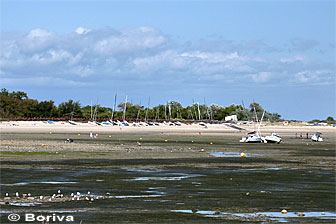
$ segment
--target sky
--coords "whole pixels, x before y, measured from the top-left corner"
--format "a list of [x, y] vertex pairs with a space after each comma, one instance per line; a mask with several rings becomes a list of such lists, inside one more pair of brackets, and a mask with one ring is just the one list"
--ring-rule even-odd
[[329, 116], [336, 118], [336, 103], [335, 8], [335, 1], [248, 1], [179, 1], [175, 0], [155, 1], [146, 0], [122, 1], [93, 1], [87, 0], [53, 1], [1, 0], [0, 86], [11, 91], [25, 91], [31, 99], [54, 100], [56, 104], [72, 99], [79, 102], [84, 106], [98, 101], [101, 106], [113, 107], [115, 92], [119, 102], [125, 101], [126, 94], [131, 103], [146, 105], [150, 96], [150, 107], [176, 100], [186, 106], [196, 102], [226, 106], [243, 103], [246, 107], [254, 101], [260, 103], [267, 111], [279, 113], [284, 119], [309, 121], [315, 119], [325, 119]]

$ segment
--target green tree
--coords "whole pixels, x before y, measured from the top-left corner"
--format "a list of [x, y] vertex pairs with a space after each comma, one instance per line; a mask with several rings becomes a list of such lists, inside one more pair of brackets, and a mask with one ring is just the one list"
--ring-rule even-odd
[[73, 117], [77, 118], [78, 117], [82, 117], [82, 112], [81, 107], [79, 101], [75, 102], [74, 101], [70, 99], [70, 100], [66, 102], [61, 102], [63, 103], [59, 104], [58, 109], [59, 116], [62, 117], [72, 118]]
[[253, 115], [253, 113], [247, 109], [245, 108], [241, 109], [243, 108], [237, 108], [237, 110], [235, 112], [237, 116], [238, 120], [243, 121], [251, 120]]
[[41, 118], [57, 117], [58, 115], [58, 110], [56, 106], [54, 105], [54, 101], [50, 100], [51, 101], [42, 101], [37, 104], [35, 109], [36, 111], [37, 116]]
[[335, 121], [333, 117], [329, 116], [326, 120], [327, 121]]
[[13, 92], [9, 94], [9, 96], [16, 99], [23, 100], [28, 99], [27, 93], [20, 91], [16, 91], [18, 92], [13, 91]]
[[0, 93], [0, 115], [2, 118], [6, 118], [23, 117], [31, 112], [29, 110], [33, 108], [31, 107], [34, 102], [30, 100], [29, 101], [26, 93], [20, 91], [16, 92], [12, 92], [10, 93], [7, 89], [3, 88]]

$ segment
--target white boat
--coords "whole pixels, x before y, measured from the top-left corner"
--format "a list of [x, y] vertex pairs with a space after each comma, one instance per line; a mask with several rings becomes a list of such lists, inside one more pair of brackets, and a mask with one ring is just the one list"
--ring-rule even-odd
[[323, 142], [323, 137], [322, 139], [321, 134], [323, 133], [317, 132], [311, 137], [312, 141], [321, 142]]
[[261, 125], [265, 112], [265, 110], [263, 113], [260, 122], [258, 120], [257, 114], [255, 108], [254, 109], [255, 116], [257, 127], [255, 127], [255, 131], [248, 133], [247, 137], [243, 137], [240, 141], [240, 142], [249, 143], [260, 143], [264, 142], [261, 136], [262, 136], [261, 133], [260, 129]]
[[140, 121], [142, 122], [139, 122], [139, 125], [144, 126], [148, 126], [148, 123], [144, 122]]
[[113, 125], [111, 122], [107, 121], [105, 122], [101, 122], [100, 124], [104, 126], [109, 126]]
[[204, 122], [199, 122], [199, 125], [202, 126], [206, 126], [206, 123]]
[[169, 122], [164, 121], [164, 124], [170, 126], [174, 126], [175, 124], [169, 121]]
[[78, 125], [78, 123], [71, 120], [67, 121], [72, 125]]
[[240, 142], [249, 143], [262, 143], [263, 141], [261, 137], [254, 131], [255, 132], [251, 132], [247, 134], [249, 135], [247, 137], [243, 137], [240, 141]]
[[278, 135], [275, 133], [273, 133], [269, 136], [267, 136], [263, 138], [263, 141], [266, 143], [276, 143], [280, 144], [278, 143], [282, 142], [282, 138]]
[[101, 125], [96, 121], [88, 121], [88, 124], [93, 125]]

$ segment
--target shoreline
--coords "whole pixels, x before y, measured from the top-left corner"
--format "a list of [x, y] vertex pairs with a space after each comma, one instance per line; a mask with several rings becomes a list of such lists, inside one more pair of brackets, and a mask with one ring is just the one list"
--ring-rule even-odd
[[[224, 124], [208, 124], [206, 127], [196, 124], [176, 126], [168, 126], [164, 125], [156, 126], [123, 126], [125, 127], [117, 126], [96, 126], [85, 123], [81, 123], [78, 125], [72, 125], [66, 122], [55, 122], [55, 124], [47, 124], [40, 121], [18, 121], [14, 122], [0, 122], [0, 133], [50, 133], [48, 132], [57, 133], [89, 133], [91, 132], [105, 134], [123, 134], [121, 133], [130, 134], [163, 134], [168, 133], [174, 135], [197, 135], [201, 134], [210, 135], [231, 135], [235, 136], [239, 135], [243, 135], [254, 130], [254, 125], [234, 125], [244, 130], [236, 129]], [[317, 132], [321, 132], [324, 134], [330, 135], [334, 134], [336, 138], [336, 127], [328, 126], [316, 126], [278, 125], [268, 125], [261, 125], [261, 133], [270, 133], [275, 132], [281, 135], [287, 136], [294, 133], [303, 134], [308, 132], [310, 134]]]

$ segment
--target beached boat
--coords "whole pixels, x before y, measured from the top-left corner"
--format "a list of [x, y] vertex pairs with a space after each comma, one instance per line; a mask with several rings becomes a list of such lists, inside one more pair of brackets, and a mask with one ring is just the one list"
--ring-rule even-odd
[[144, 122], [140, 121], [142, 122], [139, 122], [139, 125], [144, 126], [148, 126], [148, 123]]
[[202, 126], [206, 126], [206, 123], [204, 122], [199, 122], [199, 125]]
[[114, 125], [110, 122], [108, 121], [104, 122], [101, 122], [100, 124], [105, 126], [109, 126]]
[[256, 131], [254, 131], [249, 133], [248, 132], [248, 136], [244, 137], [240, 140], [240, 142], [249, 143], [261, 143], [263, 142], [262, 138], [259, 134], [258, 135]]
[[269, 136], [265, 136], [267, 137], [262, 138], [265, 143], [278, 143], [278, 144], [282, 142], [282, 139], [278, 134], [274, 133], [273, 133]]
[[96, 121], [88, 121], [88, 124], [93, 125], [101, 125]]
[[322, 142], [323, 141], [323, 137], [322, 139], [321, 134], [323, 133], [317, 132], [315, 133], [313, 133], [315, 134], [311, 137], [312, 141], [318, 142]]
[[67, 121], [72, 125], [78, 125], [78, 123], [71, 120]]
[[175, 124], [174, 123], [169, 121], [169, 122], [164, 121], [163, 123], [168, 126], [174, 126]]
[[254, 109], [255, 116], [257, 127], [255, 125], [255, 130], [252, 132], [248, 133], [248, 135], [240, 140], [240, 142], [249, 143], [259, 143], [266, 142], [263, 139], [263, 137], [260, 130], [261, 125], [265, 112], [265, 110], [263, 113], [260, 122], [258, 120], [257, 114], [255, 108]]

